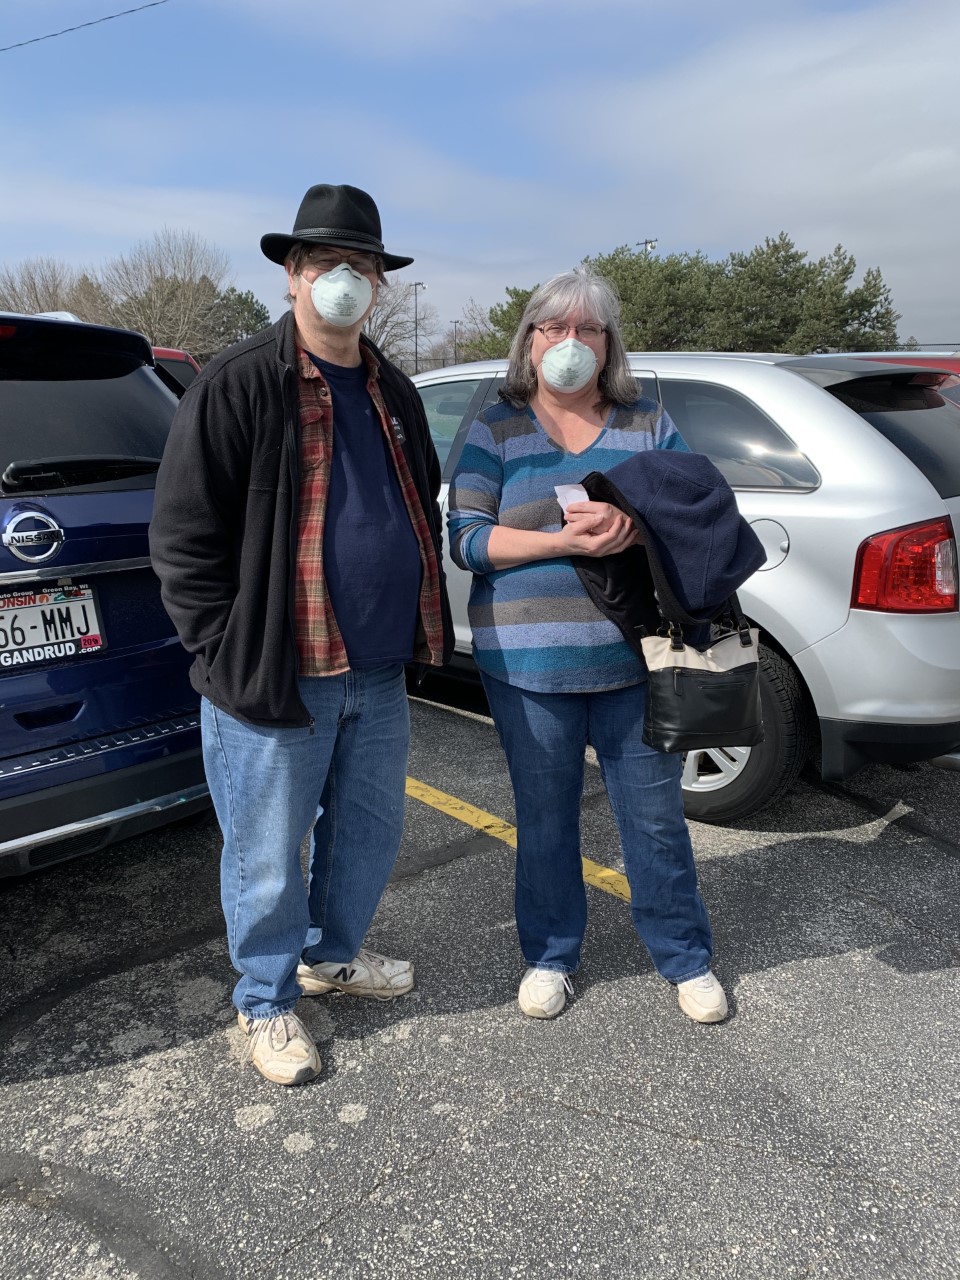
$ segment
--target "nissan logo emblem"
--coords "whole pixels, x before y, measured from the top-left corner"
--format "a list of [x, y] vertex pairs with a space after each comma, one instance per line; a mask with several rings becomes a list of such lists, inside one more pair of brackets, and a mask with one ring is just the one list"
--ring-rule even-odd
[[52, 518], [41, 512], [28, 511], [19, 513], [9, 520], [2, 534], [2, 545], [20, 560], [31, 564], [46, 561], [55, 555], [64, 541], [64, 532]]

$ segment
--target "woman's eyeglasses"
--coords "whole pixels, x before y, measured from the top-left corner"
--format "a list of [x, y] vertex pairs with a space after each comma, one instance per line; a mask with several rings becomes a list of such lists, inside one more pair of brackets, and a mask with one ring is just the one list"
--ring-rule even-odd
[[548, 342], [554, 343], [564, 339], [572, 332], [575, 337], [586, 339], [587, 341], [596, 340], [606, 332], [605, 326], [596, 323], [590, 322], [579, 325], [571, 325], [558, 322], [550, 322], [543, 325], [533, 326], [536, 330], [540, 332]]

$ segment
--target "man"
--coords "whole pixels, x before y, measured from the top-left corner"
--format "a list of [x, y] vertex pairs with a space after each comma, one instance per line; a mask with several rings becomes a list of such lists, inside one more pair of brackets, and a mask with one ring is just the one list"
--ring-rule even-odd
[[[250, 1060], [266, 1078], [286, 1086], [310, 1081], [322, 1068], [316, 1045], [293, 1010], [300, 996], [336, 990], [380, 1000], [406, 994], [413, 987], [413, 965], [365, 950], [362, 943], [395, 862], [401, 838], [409, 728], [403, 664], [441, 664], [451, 656], [452, 630], [441, 568], [438, 464], [417, 390], [361, 333], [388, 271], [413, 261], [384, 252], [378, 208], [369, 195], [353, 186], [311, 186], [302, 202], [291, 234], [265, 234], [261, 251], [287, 271], [291, 309], [279, 322], [215, 357], [183, 395], [158, 476], [150, 545], [165, 604], [185, 647], [196, 656], [190, 679], [200, 695], [205, 768], [222, 833], [221, 892], [232, 962], [241, 975], [233, 993]], [[308, 886], [304, 885], [299, 853], [306, 832], [313, 830]]]

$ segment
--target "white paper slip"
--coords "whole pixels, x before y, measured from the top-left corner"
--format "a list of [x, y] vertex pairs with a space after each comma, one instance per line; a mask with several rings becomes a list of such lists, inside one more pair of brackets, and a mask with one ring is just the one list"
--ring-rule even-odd
[[569, 505], [576, 502], [589, 501], [589, 496], [582, 484], [567, 484], [554, 486], [559, 504], [565, 513]]

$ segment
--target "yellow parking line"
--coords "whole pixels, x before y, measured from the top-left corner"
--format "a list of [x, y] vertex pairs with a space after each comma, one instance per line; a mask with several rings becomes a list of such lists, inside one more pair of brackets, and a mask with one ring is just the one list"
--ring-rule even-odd
[[[517, 840], [516, 828], [496, 817], [458, 798], [436, 789], [409, 776], [406, 781], [406, 794], [516, 849]], [[629, 903], [630, 899], [629, 886], [624, 875], [583, 857], [583, 881]]]

